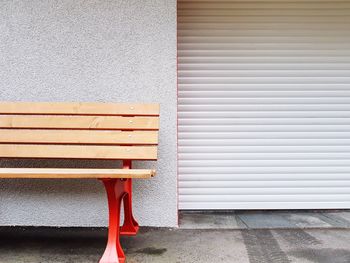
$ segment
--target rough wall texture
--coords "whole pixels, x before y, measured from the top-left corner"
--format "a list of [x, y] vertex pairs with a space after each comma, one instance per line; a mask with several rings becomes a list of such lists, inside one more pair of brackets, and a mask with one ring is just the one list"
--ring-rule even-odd
[[[161, 125], [159, 155], [159, 161], [152, 165], [157, 167], [158, 175], [155, 179], [134, 182], [134, 206], [136, 215], [142, 225], [157, 226], [173, 226], [177, 225], [176, 166], [176, 0], [122, 0], [106, 1], [100, 0], [22, 1], [0, 1], [0, 100], [13, 101], [85, 101], [118, 102], [161, 102]], [[104, 190], [100, 182], [85, 180], [0, 180], [0, 225], [76, 226], [107, 226], [107, 206]], [[68, 163], [51, 161], [41, 162], [15, 161], [2, 161], [1, 166], [18, 166], [22, 165], [37, 166], [64, 166]], [[67, 164], [74, 167], [102, 166], [107, 168], [116, 164], [110, 162], [72, 162]]]

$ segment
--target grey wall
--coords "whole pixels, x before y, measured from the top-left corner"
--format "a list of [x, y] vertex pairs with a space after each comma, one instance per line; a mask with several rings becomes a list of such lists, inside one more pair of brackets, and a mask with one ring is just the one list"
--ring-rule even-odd
[[[161, 102], [161, 128], [159, 154], [159, 160], [155, 165], [159, 175], [154, 179], [135, 182], [134, 193], [134, 204], [136, 216], [142, 225], [157, 226], [177, 226], [176, 133], [176, 0], [151, 0], [145, 1], [135, 0], [91, 1], [73, 0], [52, 1], [26, 0], [18, 1], [0, 1], [0, 100], [11, 101], [84, 101], [117, 102]], [[107, 205], [104, 191], [101, 182], [86, 180], [0, 180], [0, 225], [78, 226], [107, 226]], [[89, 162], [73, 163], [52, 162], [2, 161], [1, 166], [64, 166], [83, 167], [98, 166], [109, 167], [115, 164], [110, 162], [93, 163]]]

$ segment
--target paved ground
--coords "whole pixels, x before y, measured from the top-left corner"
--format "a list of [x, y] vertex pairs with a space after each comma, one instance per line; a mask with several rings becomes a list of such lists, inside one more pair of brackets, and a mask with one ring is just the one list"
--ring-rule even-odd
[[247, 211], [202, 213], [194, 212], [188, 212], [180, 214], [180, 227], [183, 229], [287, 229], [304, 228], [308, 229], [317, 228], [350, 228], [350, 210], [322, 210], [318, 211], [316, 210], [307, 212], [303, 211]]
[[[295, 262], [306, 263], [310, 262], [329, 263], [345, 263], [350, 262], [350, 230], [344, 229], [288, 229], [272, 230], [268, 229], [260, 230], [195, 230], [147, 229], [143, 228], [138, 236], [123, 238], [122, 242], [128, 258], [128, 263], [210, 263], [214, 262], [241, 263], [280, 263]], [[26, 231], [3, 229], [0, 233], [0, 263], [48, 263], [53, 262], [58, 263], [82, 263], [97, 262], [104, 249], [105, 243], [105, 230], [63, 229], [31, 229]]]
[[[164, 229], [142, 228], [138, 236], [134, 237], [123, 237], [122, 243], [128, 258], [127, 263], [220, 263], [287, 263], [291, 262], [302, 263], [350, 263], [350, 233], [349, 212], [332, 212], [332, 215], [308, 214], [302, 212], [285, 214], [281, 217], [280, 213], [256, 212], [237, 215], [224, 213], [204, 215], [182, 215], [182, 221], [187, 228], [194, 220], [198, 220], [196, 226], [203, 229]], [[7, 228], [0, 228], [0, 263], [7, 263], [76, 263], [96, 263], [102, 254], [106, 243], [106, 229], [32, 228]], [[273, 225], [270, 220], [281, 223]], [[233, 217], [237, 221], [232, 221]]]

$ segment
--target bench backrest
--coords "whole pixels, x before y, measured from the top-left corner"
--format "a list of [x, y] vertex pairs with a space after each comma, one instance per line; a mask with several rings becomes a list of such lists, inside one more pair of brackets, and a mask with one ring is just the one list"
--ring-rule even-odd
[[0, 158], [42, 158], [75, 159], [156, 160], [157, 156], [158, 133], [159, 127], [159, 104], [123, 104], [101, 103], [34, 103], [12, 102], [0, 102]]

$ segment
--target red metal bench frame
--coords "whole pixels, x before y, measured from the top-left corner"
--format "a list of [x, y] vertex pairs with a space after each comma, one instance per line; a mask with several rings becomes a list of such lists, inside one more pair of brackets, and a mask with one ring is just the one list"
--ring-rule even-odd
[[[105, 187], [108, 199], [109, 215], [109, 224], [107, 245], [104, 253], [99, 263], [125, 263], [125, 255], [120, 243], [120, 235], [132, 236], [136, 235], [139, 229], [139, 225], [133, 216], [132, 207], [132, 179], [101, 179]], [[120, 218], [121, 206], [122, 200], [124, 207], [124, 222], [123, 226], [120, 226]], [[131, 160], [123, 161], [123, 169], [131, 169]]]

